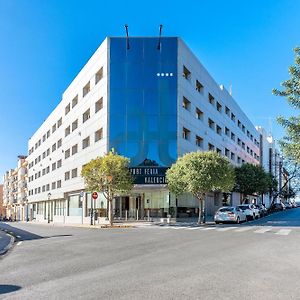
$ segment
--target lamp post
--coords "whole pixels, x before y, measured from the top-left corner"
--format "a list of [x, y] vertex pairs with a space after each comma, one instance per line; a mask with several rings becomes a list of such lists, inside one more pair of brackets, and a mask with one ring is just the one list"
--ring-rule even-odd
[[48, 202], [49, 200], [48, 205], [48, 223], [50, 223], [50, 201], [51, 193], [50, 192], [47, 194], [48, 198]]

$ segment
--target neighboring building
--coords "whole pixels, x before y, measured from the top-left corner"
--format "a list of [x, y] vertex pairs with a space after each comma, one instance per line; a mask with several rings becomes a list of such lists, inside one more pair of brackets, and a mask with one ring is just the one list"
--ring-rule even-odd
[[27, 165], [26, 156], [20, 155], [18, 158], [17, 165], [16, 169], [12, 169], [6, 172], [3, 177], [3, 204], [6, 209], [5, 215], [9, 218], [10, 216], [14, 220], [22, 221], [26, 220], [27, 212]]
[[[165, 169], [170, 166], [179, 156], [191, 151], [215, 151], [227, 157], [236, 167], [246, 162], [260, 164], [259, 133], [232, 97], [223, 86], [219, 86], [181, 39], [174, 37], [164, 37], [158, 45], [158, 38], [108, 38], [104, 41], [63, 94], [61, 101], [28, 142], [28, 199], [33, 218], [42, 222], [60, 222], [73, 223], [88, 222], [92, 204], [101, 216], [106, 215], [106, 200], [101, 194], [93, 204], [90, 193], [84, 193], [84, 183], [80, 175], [82, 167], [92, 159], [106, 153], [113, 148], [120, 154], [130, 158], [132, 174], [136, 176], [136, 184], [133, 191], [127, 196], [115, 198], [114, 211], [116, 217], [125, 218], [163, 217], [168, 214], [179, 217], [196, 216], [198, 208], [198, 201], [188, 194], [177, 198], [168, 191], [164, 176]], [[240, 203], [240, 194], [234, 193], [230, 196], [211, 192], [208, 196], [206, 211], [211, 215], [219, 206], [228, 201], [234, 204]]]
[[5, 216], [6, 213], [5, 208], [3, 205], [3, 184], [0, 184], [0, 215], [1, 217]]

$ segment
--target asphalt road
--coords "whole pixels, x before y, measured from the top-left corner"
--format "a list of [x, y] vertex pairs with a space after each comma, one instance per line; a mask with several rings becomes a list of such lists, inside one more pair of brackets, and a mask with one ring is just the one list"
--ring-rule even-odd
[[219, 299], [300, 299], [300, 208], [275, 214], [263, 219], [241, 225], [225, 225], [198, 227], [187, 224], [175, 226], [148, 226], [144, 228], [108, 229], [91, 229], [29, 224], [0, 224], [0, 228], [6, 227], [20, 237], [13, 249], [0, 260], [1, 271], [0, 278], [0, 299], [7, 299]]

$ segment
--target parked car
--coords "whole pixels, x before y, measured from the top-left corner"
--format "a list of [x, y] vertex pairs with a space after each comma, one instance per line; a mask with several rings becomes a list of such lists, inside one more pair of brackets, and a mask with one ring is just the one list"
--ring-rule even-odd
[[214, 220], [216, 224], [228, 222], [234, 222], [238, 224], [241, 222], [245, 221], [247, 220], [246, 216], [239, 207], [220, 207], [216, 212], [214, 216]]
[[262, 205], [255, 205], [255, 206], [259, 211], [259, 213], [260, 217], [265, 216], [267, 215], [268, 211], [264, 204], [260, 204]]
[[258, 219], [260, 215], [259, 210], [259, 209], [254, 206], [256, 205], [250, 204], [243, 204], [238, 206], [245, 214], [248, 220], [250, 219], [254, 219], [253, 220], [257, 218]]
[[285, 202], [284, 204], [287, 210], [288, 209], [289, 209], [293, 208], [292, 204], [288, 202]]
[[271, 209], [275, 211], [281, 211], [286, 209], [285, 205], [281, 202], [280, 203], [276, 203], [271, 206]]

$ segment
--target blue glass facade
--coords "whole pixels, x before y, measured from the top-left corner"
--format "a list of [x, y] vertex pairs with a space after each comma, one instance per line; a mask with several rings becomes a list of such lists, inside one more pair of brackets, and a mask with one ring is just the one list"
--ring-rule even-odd
[[137, 166], [147, 159], [153, 160], [161, 166], [169, 166], [177, 159], [177, 38], [161, 38], [160, 50], [158, 48], [158, 38], [129, 38], [129, 49], [127, 49], [126, 38], [109, 38], [109, 106], [108, 110], [109, 116], [109, 149], [114, 148], [117, 153], [130, 158], [132, 166]]

